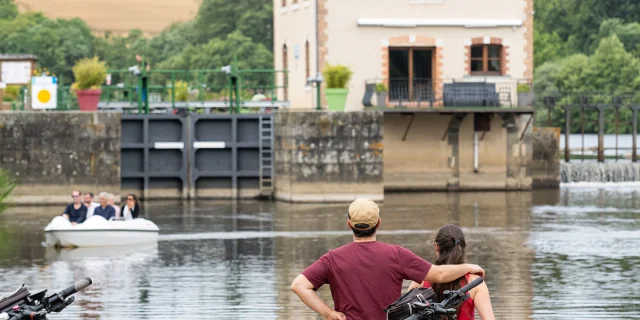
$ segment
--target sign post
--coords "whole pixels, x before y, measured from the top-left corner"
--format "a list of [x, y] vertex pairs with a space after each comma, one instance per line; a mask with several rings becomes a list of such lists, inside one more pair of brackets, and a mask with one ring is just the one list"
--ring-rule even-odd
[[37, 77], [32, 77], [32, 86], [31, 93], [32, 109], [57, 109], [57, 78], [48, 76], [39, 76]]

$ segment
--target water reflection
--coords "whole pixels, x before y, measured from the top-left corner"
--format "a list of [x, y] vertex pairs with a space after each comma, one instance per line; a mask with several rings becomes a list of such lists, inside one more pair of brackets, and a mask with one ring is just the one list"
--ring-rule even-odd
[[[318, 319], [289, 289], [289, 284], [298, 273], [327, 251], [349, 242], [351, 238], [346, 230], [346, 205], [293, 204], [250, 201], [195, 201], [191, 202], [155, 202], [146, 204], [148, 217], [161, 228], [160, 241], [152, 246], [114, 248], [59, 250], [40, 246], [44, 238], [42, 229], [52, 217], [44, 208], [15, 208], [0, 218], [0, 289], [9, 290], [21, 283], [28, 283], [34, 290], [42, 288], [60, 289], [85, 276], [91, 276], [95, 284], [77, 296], [77, 302], [61, 315], [53, 315], [51, 319], [121, 319], [125, 318], [146, 319]], [[438, 228], [448, 222], [460, 225], [467, 235], [467, 260], [482, 265], [488, 273], [487, 283], [491, 291], [496, 315], [499, 319], [602, 318], [632, 319], [639, 310], [637, 302], [615, 300], [621, 289], [633, 284], [640, 274], [636, 266], [640, 261], [640, 235], [637, 231], [640, 199], [635, 193], [612, 190], [562, 190], [519, 193], [470, 193], [396, 194], [388, 195], [382, 209], [381, 241], [401, 244], [429, 260], [434, 260], [433, 239]], [[625, 290], [634, 298], [640, 297], [640, 290], [632, 287]], [[329, 287], [323, 287], [318, 294], [330, 301]]]

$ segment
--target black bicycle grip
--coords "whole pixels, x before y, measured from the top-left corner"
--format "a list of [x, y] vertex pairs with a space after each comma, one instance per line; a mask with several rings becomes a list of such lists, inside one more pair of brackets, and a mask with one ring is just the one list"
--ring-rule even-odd
[[92, 284], [92, 280], [91, 279], [87, 277], [78, 281], [71, 286], [59, 292], [58, 295], [62, 297], [63, 299], [80, 291]]
[[472, 289], [479, 285], [483, 282], [483, 278], [481, 277], [479, 277], [477, 278], [460, 289], [463, 293], [466, 293]]

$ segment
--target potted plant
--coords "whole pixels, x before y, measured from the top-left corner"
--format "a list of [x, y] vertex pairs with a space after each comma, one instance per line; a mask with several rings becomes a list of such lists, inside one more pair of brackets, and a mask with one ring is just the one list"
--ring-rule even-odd
[[73, 68], [73, 72], [75, 80], [72, 87], [76, 93], [80, 110], [88, 111], [91, 110], [97, 110], [100, 97], [102, 92], [100, 88], [101, 84], [105, 82], [107, 71], [106, 63], [102, 61], [99, 61], [97, 57], [92, 58], [87, 58], [79, 60]]
[[520, 83], [517, 87], [518, 106], [532, 106], [534, 101], [534, 95], [529, 84], [524, 83]]
[[351, 78], [352, 72], [347, 66], [341, 65], [328, 65], [323, 72], [326, 83], [326, 96], [329, 110], [338, 111], [344, 111], [348, 92], [347, 85]]
[[375, 88], [377, 100], [377, 105], [379, 108], [383, 108], [386, 106], [386, 102], [388, 91], [387, 85], [384, 83], [378, 83]]

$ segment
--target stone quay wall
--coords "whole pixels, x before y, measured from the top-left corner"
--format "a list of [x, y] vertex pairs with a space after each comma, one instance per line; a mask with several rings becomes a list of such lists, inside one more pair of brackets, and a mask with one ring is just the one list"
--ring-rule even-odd
[[119, 113], [107, 112], [0, 112], [0, 168], [7, 170], [18, 184], [12, 195], [12, 201], [19, 205], [35, 205], [68, 203], [72, 201], [70, 194], [73, 189], [96, 194], [101, 191], [112, 193], [118, 198], [120, 191], [120, 161], [121, 117]]
[[334, 112], [290, 111], [277, 113], [275, 117], [275, 161], [276, 165], [275, 182], [275, 197], [280, 200], [296, 202], [349, 202], [358, 197], [365, 197], [381, 202], [384, 196], [383, 171], [383, 112]]

